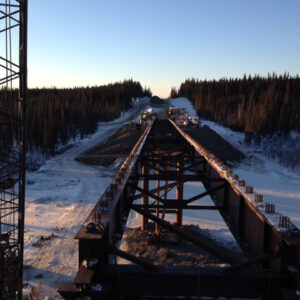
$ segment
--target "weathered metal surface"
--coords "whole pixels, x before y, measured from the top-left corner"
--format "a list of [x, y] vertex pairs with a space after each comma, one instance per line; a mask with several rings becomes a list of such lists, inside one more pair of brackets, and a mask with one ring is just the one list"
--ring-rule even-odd
[[25, 198], [25, 184], [26, 156], [26, 122], [25, 118], [26, 114], [27, 90], [27, 44], [28, 0], [12, 0], [8, 1], [0, 0], [0, 88], [1, 92], [0, 101], [0, 299], [22, 299], [23, 277], [24, 228]]
[[187, 232], [186, 232], [182, 229], [181, 229], [179, 225], [173, 225], [169, 222], [161, 219], [152, 214], [147, 211], [142, 209], [135, 205], [131, 205], [131, 208], [140, 214], [145, 216], [163, 227], [175, 233], [179, 236], [184, 238], [189, 241], [212, 254], [223, 261], [224, 261], [231, 264], [237, 263], [240, 261], [234, 256], [228, 254], [230, 253], [225, 253], [214, 244], [211, 242], [207, 241], [203, 241], [203, 238], [201, 239], [198, 238], [197, 235]]
[[[213, 269], [186, 267], [163, 268], [158, 271], [148, 271], [140, 267], [132, 265], [113, 265], [115, 266], [104, 267], [96, 274], [99, 280], [109, 280], [113, 285], [115, 291], [128, 299], [140, 299], [144, 296], [198, 296], [225, 297], [236, 298], [240, 297], [245, 298], [256, 298], [266, 293], [269, 285], [275, 292], [279, 293], [278, 282], [282, 279], [280, 275], [269, 270], [256, 270], [250, 269], [234, 273], [225, 274], [219, 269]], [[274, 296], [268, 299], [276, 299]]]
[[[280, 232], [254, 205], [245, 191], [241, 191], [237, 186], [233, 180], [229, 180], [225, 173], [221, 171], [222, 167], [218, 160], [209, 153], [196, 141], [187, 134], [181, 128], [171, 121], [183, 137], [194, 147], [197, 152], [205, 158], [205, 163], [198, 168], [205, 176], [215, 178], [224, 179], [227, 183], [227, 190], [215, 192], [211, 196], [216, 205], [224, 207], [220, 212], [231, 231], [240, 245], [247, 255], [252, 256], [256, 256], [275, 249], [276, 246], [283, 241], [286, 247], [288, 245], [288, 241], [297, 239], [290, 235], [300, 235], [300, 230], [291, 223], [290, 230]], [[293, 260], [297, 265], [300, 270], [299, 260], [300, 248], [288, 246], [289, 250], [282, 254], [282, 258], [278, 258], [274, 264], [279, 270], [282, 266], [281, 262], [289, 261], [289, 255], [285, 254], [292, 252], [294, 256]], [[204, 185], [208, 190], [217, 186], [216, 181], [203, 181]], [[231, 174], [227, 171], [229, 175]]]
[[[96, 272], [92, 279], [93, 283], [101, 283], [105, 288], [101, 296], [105, 299], [140, 299], [144, 296], [193, 296], [256, 297], [260, 295], [270, 296], [266, 291], [273, 292], [271, 299], [280, 299], [280, 289], [300, 286], [297, 276], [300, 264], [300, 238], [293, 236], [299, 234], [299, 230], [290, 223], [292, 230], [279, 231], [254, 204], [252, 198], [258, 199], [262, 205], [261, 197], [252, 197], [253, 187], [245, 187], [245, 182], [210, 154], [175, 124], [167, 120], [160, 120], [150, 124], [122, 167], [111, 185], [101, 198], [76, 236], [79, 241], [79, 262], [96, 258], [99, 262], [96, 267]], [[219, 209], [220, 213], [249, 260], [232, 269], [243, 269], [250, 265], [260, 264], [259, 270], [255, 268], [223, 274], [220, 270], [210, 273], [201, 267], [195, 271], [171, 267], [150, 272], [138, 266], [117, 266], [109, 263], [109, 255], [113, 254], [118, 255], [118, 250], [112, 251], [108, 245], [112, 245], [122, 236], [130, 207], [144, 216], [144, 220], [151, 220], [224, 259], [225, 254], [201, 241], [195, 236], [184, 232], [181, 228], [163, 220], [160, 216], [169, 213], [176, 214], [179, 226], [181, 222], [181, 211], [188, 209]], [[207, 191], [198, 194], [188, 199], [183, 199], [184, 184], [189, 181], [201, 181]], [[87, 289], [79, 291], [69, 290], [66, 285], [59, 290], [67, 298], [78, 294], [93, 295]], [[208, 195], [212, 196], [215, 206], [192, 205], [196, 200]], [[143, 261], [121, 250], [119, 255], [143, 265]], [[168, 192], [181, 185], [176, 199], [169, 199]], [[94, 222], [98, 227], [91, 232], [87, 230], [89, 222]], [[149, 189], [149, 181], [156, 181], [157, 187]], [[141, 198], [145, 200], [140, 204], [133, 204], [133, 201]], [[291, 272], [289, 265], [294, 265], [297, 274]], [[235, 262], [231, 257], [225, 257], [226, 261]], [[149, 204], [151, 198], [155, 202]], [[142, 188], [137, 185], [142, 183]], [[144, 228], [148, 225], [144, 222]]]

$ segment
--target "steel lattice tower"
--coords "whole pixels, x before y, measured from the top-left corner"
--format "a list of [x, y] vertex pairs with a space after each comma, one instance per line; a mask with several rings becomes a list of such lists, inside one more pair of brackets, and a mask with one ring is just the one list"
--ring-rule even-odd
[[25, 190], [25, 117], [27, 90], [27, 22], [28, 0], [0, 0], [0, 299], [21, 299], [22, 295], [23, 261], [24, 235], [24, 212]]

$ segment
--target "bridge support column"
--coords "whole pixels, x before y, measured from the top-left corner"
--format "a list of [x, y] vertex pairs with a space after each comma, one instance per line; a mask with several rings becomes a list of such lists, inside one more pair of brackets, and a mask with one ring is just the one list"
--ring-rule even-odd
[[[183, 200], [183, 182], [182, 182], [177, 185], [176, 195], [176, 199], [179, 200]], [[176, 209], [176, 225], [181, 226], [182, 224], [182, 209]], [[177, 165], [178, 166], [177, 171], [179, 176], [183, 175], [183, 160], [180, 161], [182, 162], [178, 162]]]
[[[149, 203], [149, 199], [148, 195], [143, 195], [142, 200], [142, 205], [146, 208], [144, 208], [147, 212], [148, 210], [148, 208], [147, 207]], [[149, 181], [150, 180], [144, 179], [142, 183], [142, 187], [144, 190], [149, 191]], [[148, 223], [148, 218], [147, 218], [144, 216], [142, 216], [142, 230], [146, 230], [145, 229]], [[149, 173], [149, 169], [147, 165], [143, 165], [142, 170], [142, 175], [147, 176]]]
[[[160, 197], [160, 181], [158, 178], [157, 183], [157, 196]], [[157, 223], [155, 223], [155, 233], [158, 237], [160, 229], [159, 227], [159, 224]], [[159, 219], [159, 208], [157, 208], [156, 211], [156, 215]], [[158, 162], [156, 165], [157, 169], [160, 169], [160, 165]], [[158, 200], [156, 200], [156, 205], [159, 206], [159, 204], [160, 204]], [[161, 172], [157, 171], [157, 175], [161, 174], [159, 173]]]

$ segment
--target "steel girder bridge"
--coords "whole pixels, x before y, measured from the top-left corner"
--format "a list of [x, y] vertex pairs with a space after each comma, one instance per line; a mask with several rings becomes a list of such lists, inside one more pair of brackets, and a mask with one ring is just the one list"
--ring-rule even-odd
[[[179, 299], [199, 299], [203, 296], [241, 298], [280, 299], [298, 299], [297, 291], [300, 286], [300, 231], [284, 216], [278, 214], [278, 223], [274, 224], [268, 216], [274, 216], [274, 206], [264, 203], [262, 195], [253, 193], [253, 188], [249, 186], [215, 157], [209, 153], [193, 138], [171, 120], [164, 119], [151, 122], [109, 186], [96, 205], [75, 237], [79, 242], [79, 268], [73, 282], [62, 283], [59, 288], [60, 294], [66, 299], [83, 299], [86, 295], [92, 299]], [[206, 250], [231, 266], [229, 267], [203, 268], [197, 267], [175, 267], [152, 264], [146, 260], [119, 249], [116, 244], [121, 239], [130, 210], [133, 210], [142, 216], [141, 229], [148, 228], [150, 222], [155, 224], [155, 229], [164, 228]], [[201, 239], [197, 235], [182, 230], [182, 217], [185, 209], [202, 210], [218, 210], [244, 253], [246, 260], [240, 261]], [[183, 198], [184, 185], [191, 181], [201, 181], [207, 190], [187, 199]], [[209, 194], [215, 205], [195, 205], [195, 201]], [[133, 263], [125, 265], [111, 262], [110, 255], [122, 257]], [[165, 214], [175, 214], [175, 224], [171, 224], [163, 218]], [[171, 189], [176, 189], [176, 199], [169, 199]], [[156, 181], [156, 188], [148, 184]]]
[[1, 0], [0, 3], [0, 299], [22, 299], [22, 289], [24, 229], [25, 172], [25, 114], [27, 91], [27, 1], [23, 0]]

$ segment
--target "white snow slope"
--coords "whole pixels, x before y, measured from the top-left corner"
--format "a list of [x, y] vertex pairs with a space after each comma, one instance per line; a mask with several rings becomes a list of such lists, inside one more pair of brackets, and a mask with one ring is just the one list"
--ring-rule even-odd
[[[91, 210], [113, 177], [115, 169], [84, 165], [74, 160], [74, 157], [102, 141], [116, 129], [124, 125], [126, 121], [135, 119], [138, 115], [139, 111], [149, 103], [148, 99], [142, 99], [136, 105], [133, 111], [125, 114], [122, 118], [110, 123], [100, 123], [98, 130], [95, 134], [77, 143], [74, 147], [62, 154], [48, 160], [37, 172], [27, 172], [25, 230], [24, 273], [24, 281], [37, 286], [42, 279], [42, 297], [50, 296], [50, 299], [61, 299], [56, 291], [61, 281], [72, 281], [78, 267], [78, 249], [77, 242], [73, 238]], [[254, 156], [251, 160], [236, 167], [235, 172], [245, 179], [248, 184], [253, 185], [256, 191], [262, 193], [268, 201], [276, 203], [280, 211], [288, 214], [296, 225], [300, 226], [300, 176], [281, 167], [275, 162], [266, 159], [262, 153], [254, 153], [255, 149], [247, 147], [243, 142], [242, 135], [231, 131], [211, 122], [204, 122], [236, 147], [248, 155]], [[237, 247], [234, 240], [218, 213], [214, 211], [202, 212], [186, 211], [183, 219], [186, 224], [198, 224], [203, 229], [209, 229], [210, 234], [232, 247]], [[174, 107], [185, 107], [190, 116], [197, 116], [191, 103], [185, 98], [169, 100]], [[200, 182], [185, 184], [184, 197], [189, 198], [204, 189]], [[135, 213], [131, 212], [127, 225], [132, 226], [140, 225], [140, 219]], [[210, 198], [205, 197], [200, 203], [212, 204]], [[50, 240], [41, 240], [40, 236], [49, 236], [55, 234]], [[176, 197], [170, 193], [169, 197]]]
[[233, 168], [234, 172], [239, 175], [239, 177], [245, 180], [247, 185], [250, 185], [254, 187], [254, 192], [263, 194], [265, 202], [276, 204], [276, 210], [285, 215], [290, 216], [292, 222], [300, 229], [300, 174], [280, 165], [278, 161], [269, 159], [264, 153], [264, 150], [251, 145], [249, 146], [244, 143], [244, 134], [236, 132], [210, 121], [202, 120], [202, 123], [208, 126], [215, 131], [231, 144], [244, 153], [247, 157], [242, 164], [237, 165]]
[[[50, 296], [50, 299], [60, 299], [59, 295], [56, 291], [61, 281], [72, 281], [78, 268], [78, 247], [74, 237], [99, 198], [111, 181], [116, 170], [97, 166], [90, 166], [82, 164], [74, 160], [77, 155], [98, 144], [110, 135], [115, 130], [123, 126], [127, 121], [137, 118], [140, 112], [148, 103], [148, 99], [140, 99], [132, 111], [125, 113], [121, 118], [109, 123], [100, 123], [97, 132], [89, 137], [82, 140], [66, 152], [50, 159], [37, 171], [27, 172], [26, 185], [26, 192], [24, 254], [24, 282], [28, 282], [36, 288], [42, 279], [42, 296]], [[41, 240], [41, 236], [49, 237], [54, 234], [50, 240]]]
[[[286, 215], [291, 217], [291, 221], [298, 227], [300, 228], [300, 174], [280, 165], [278, 161], [269, 159], [264, 153], [264, 149], [251, 145], [246, 145], [244, 141], [244, 134], [233, 131], [218, 124], [217, 123], [205, 120], [201, 120], [202, 124], [207, 125], [235, 147], [245, 154], [247, 158], [243, 163], [234, 167], [234, 173], [238, 174], [241, 178], [245, 180], [247, 185], [250, 185], [254, 187], [254, 192], [263, 194], [265, 201], [275, 204], [278, 211]], [[185, 98], [178, 98], [169, 100], [172, 105], [178, 107], [186, 107], [188, 113], [193, 117], [196, 113], [191, 102]]]

